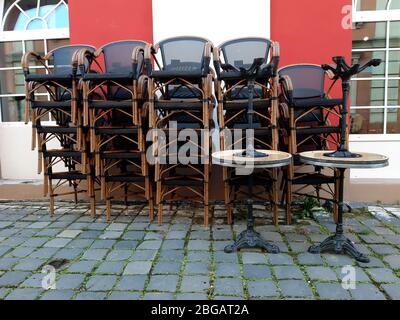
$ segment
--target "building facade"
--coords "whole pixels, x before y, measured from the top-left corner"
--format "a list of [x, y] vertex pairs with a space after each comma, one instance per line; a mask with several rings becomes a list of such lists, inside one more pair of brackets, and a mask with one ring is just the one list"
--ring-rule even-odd
[[[207, 37], [216, 45], [228, 39], [244, 36], [262, 36], [281, 42], [281, 66], [298, 63], [329, 63], [333, 55], [343, 55], [355, 62], [361, 62], [374, 58], [381, 58], [384, 62], [380, 67], [367, 70], [353, 80], [351, 96], [351, 129], [350, 142], [352, 150], [377, 152], [390, 156], [389, 168], [367, 171], [351, 170], [347, 197], [353, 200], [395, 202], [400, 200], [400, 102], [399, 93], [400, 71], [400, 0], [344, 0], [326, 1], [304, 0], [201, 0], [80, 0], [0, 0], [0, 178], [16, 180], [41, 179], [36, 173], [36, 151], [30, 151], [30, 127], [22, 122], [24, 106], [24, 81], [20, 63], [21, 54], [31, 49], [43, 55], [60, 45], [84, 43], [98, 47], [108, 42], [126, 39], [142, 39], [153, 43], [168, 37], [187, 34]], [[46, 70], [39, 65], [34, 68], [39, 73]], [[48, 99], [46, 92], [38, 94], [44, 99]]]

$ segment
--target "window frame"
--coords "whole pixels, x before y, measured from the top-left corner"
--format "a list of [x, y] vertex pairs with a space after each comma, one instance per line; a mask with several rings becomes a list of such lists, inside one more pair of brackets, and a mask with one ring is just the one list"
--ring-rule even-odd
[[400, 75], [396, 77], [389, 77], [389, 55], [391, 51], [400, 51], [400, 47], [396, 48], [390, 48], [390, 22], [400, 21], [400, 10], [389, 10], [393, 0], [389, 0], [387, 5], [386, 10], [365, 11], [357, 11], [357, 5], [359, 0], [353, 0], [353, 10], [352, 15], [353, 23], [364, 22], [364, 23], [371, 22], [386, 22], [386, 44], [385, 48], [374, 48], [352, 49], [352, 53], [357, 52], [377, 51], [385, 53], [385, 73], [384, 77], [373, 77], [363, 78], [361, 77], [355, 78], [351, 81], [380, 80], [385, 82], [384, 95], [384, 102], [383, 106], [350, 106], [350, 110], [363, 109], [370, 109], [383, 108], [384, 112], [383, 134], [350, 134], [350, 141], [356, 142], [365, 141], [400, 141], [400, 134], [391, 134], [387, 132], [388, 109], [400, 109], [400, 106], [392, 106], [388, 105], [388, 85], [390, 80], [400, 80]]

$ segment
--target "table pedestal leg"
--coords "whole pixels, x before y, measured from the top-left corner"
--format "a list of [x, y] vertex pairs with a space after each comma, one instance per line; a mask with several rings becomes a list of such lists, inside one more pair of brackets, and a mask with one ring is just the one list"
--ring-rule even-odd
[[[269, 253], [275, 253], [275, 254], [280, 252], [279, 247], [273, 244], [268, 243], [267, 241], [263, 239], [259, 233], [254, 230], [253, 204], [253, 200], [249, 199], [247, 202], [248, 211], [247, 212], [247, 229], [240, 234], [232, 245], [229, 245], [224, 248], [225, 253], [230, 253], [235, 252], [241, 249], [248, 248], [260, 248], [264, 250]], [[250, 174], [248, 182], [249, 194], [250, 199], [252, 195], [253, 177], [254, 175]]]
[[344, 182], [344, 175], [345, 169], [339, 169], [339, 198], [338, 219], [336, 233], [326, 239], [319, 245], [311, 246], [308, 251], [311, 253], [316, 254], [326, 252], [331, 252], [341, 254], [347, 254], [351, 256], [360, 262], [367, 263], [371, 260], [365, 255], [359, 252], [354, 245], [351, 240], [347, 238], [344, 234], [343, 229], [343, 212]]

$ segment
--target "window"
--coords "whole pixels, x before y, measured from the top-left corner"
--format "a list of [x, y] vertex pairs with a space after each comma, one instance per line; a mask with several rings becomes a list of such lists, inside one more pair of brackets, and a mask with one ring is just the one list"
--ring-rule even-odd
[[[24, 77], [20, 63], [23, 53], [32, 50], [42, 55], [46, 54], [53, 49], [57, 47], [69, 44], [69, 36], [68, 1], [64, 0], [0, 0], [0, 118], [0, 122], [18, 122], [23, 120], [24, 106]], [[30, 72], [43, 73], [47, 72], [46, 69], [38, 64], [32, 68]], [[42, 92], [37, 94], [38, 98], [43, 99], [49, 99], [47, 92]]]
[[399, 87], [400, 77], [400, 0], [359, 0], [353, 2], [354, 11], [353, 16], [353, 46], [352, 55], [353, 63], [363, 63], [374, 58], [382, 59], [383, 63], [378, 68], [369, 68], [352, 80], [351, 111], [352, 120], [351, 133], [358, 135], [387, 135], [400, 134], [400, 91]]

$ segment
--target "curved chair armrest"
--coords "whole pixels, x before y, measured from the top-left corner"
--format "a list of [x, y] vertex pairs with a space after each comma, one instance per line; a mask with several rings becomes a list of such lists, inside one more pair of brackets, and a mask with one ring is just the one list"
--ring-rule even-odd
[[141, 46], [138, 46], [134, 48], [132, 54], [132, 70], [134, 77], [134, 79], [137, 79], [140, 75], [141, 74], [137, 74], [137, 70], [139, 59], [139, 55], [142, 54], [143, 54], [144, 57], [145, 48]]
[[27, 52], [22, 56], [21, 63], [23, 71], [23, 72], [25, 76], [29, 74], [29, 62], [31, 57], [33, 57], [45, 67], [46, 67], [47, 70], [48, 68], [45, 63], [48, 58], [40, 56], [41, 55], [33, 51], [28, 51], [30, 52]]
[[146, 75], [140, 75], [138, 80], [137, 87], [137, 94], [139, 99], [142, 99], [143, 97], [144, 90], [146, 90], [148, 85], [144, 86], [146, 81], [148, 81], [148, 76]]
[[285, 103], [279, 103], [279, 113], [278, 117], [281, 118], [283, 118], [286, 122], [290, 117], [289, 108], [287, 104]]
[[158, 52], [159, 47], [158, 45], [152, 46], [154, 45], [147, 43], [144, 49], [144, 58], [145, 62], [146, 70], [147, 75], [151, 75], [151, 74], [153, 70], [152, 59], [154, 55]]
[[293, 87], [292, 82], [289, 76], [287, 75], [285, 75], [281, 77], [280, 76], [279, 81], [281, 85], [281, 91], [286, 101], [290, 104], [292, 104], [293, 100]]
[[220, 53], [221, 49], [218, 47], [214, 47], [213, 50], [213, 62], [215, 73], [216, 71], [217, 78], [220, 78], [221, 62], [220, 57]]
[[211, 58], [213, 50], [214, 45], [210, 42], [207, 42], [205, 46], [204, 57], [204, 72], [206, 76], [209, 73], [210, 67]]
[[[100, 68], [100, 65], [96, 60], [101, 54], [103, 51], [102, 47], [94, 52], [93, 52], [86, 48], [84, 48], [79, 50], [76, 54], [78, 61], [78, 65], [80, 69], [80, 71], [82, 75], [86, 73], [87, 73], [88, 70], [91, 70], [91, 66], [94, 61], [96, 61], [96, 63]], [[86, 59], [89, 63], [87, 70], [85, 68], [85, 61]]]
[[326, 70], [325, 73], [330, 80], [334, 80], [335, 78], [335, 74], [330, 70]]
[[273, 75], [274, 77], [275, 75], [276, 77], [279, 66], [280, 58], [280, 46], [278, 42], [273, 42], [271, 48], [272, 46], [272, 56], [271, 63]]

